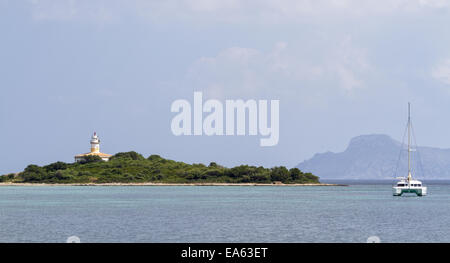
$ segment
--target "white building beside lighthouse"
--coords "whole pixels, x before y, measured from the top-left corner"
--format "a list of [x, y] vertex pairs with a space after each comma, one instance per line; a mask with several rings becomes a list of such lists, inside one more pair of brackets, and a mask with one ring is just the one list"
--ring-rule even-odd
[[98, 156], [104, 161], [108, 161], [112, 155], [103, 153], [100, 152], [100, 141], [95, 131], [90, 141], [91, 147], [90, 151], [89, 153], [81, 154], [75, 156], [75, 161], [78, 162], [85, 160], [85, 157], [88, 156]]

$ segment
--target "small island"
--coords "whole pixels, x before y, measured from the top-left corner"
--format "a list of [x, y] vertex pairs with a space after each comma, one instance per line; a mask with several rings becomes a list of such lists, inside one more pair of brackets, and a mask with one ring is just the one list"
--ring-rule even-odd
[[28, 165], [23, 172], [0, 176], [0, 182], [4, 184], [46, 184], [89, 185], [207, 185], [321, 185], [318, 177], [310, 173], [304, 173], [297, 168], [288, 169], [282, 166], [270, 168], [242, 165], [231, 168], [224, 167], [212, 161], [209, 165], [199, 164], [189, 164], [163, 158], [158, 155], [152, 155], [147, 158], [138, 153], [132, 151], [119, 153], [110, 157], [109, 161], [105, 161], [100, 157], [95, 155], [87, 156], [81, 161], [72, 163], [58, 162], [43, 166]]
[[152, 155], [147, 158], [134, 151], [118, 153], [114, 155], [107, 154], [100, 152], [100, 139], [95, 131], [90, 140], [90, 152], [76, 155], [74, 163], [56, 162], [45, 166], [29, 165], [21, 172], [0, 176], [0, 185], [99, 185], [103, 186], [114, 185], [151, 185], [155, 186], [168, 185], [202, 185], [227, 186], [286, 185], [292, 186], [321, 185], [334, 185], [332, 184], [321, 184], [318, 177], [310, 173], [304, 173], [297, 168], [288, 169], [283, 166], [268, 168], [244, 165], [228, 168], [212, 162], [207, 166], [203, 164], [189, 164], [163, 158], [158, 155]]

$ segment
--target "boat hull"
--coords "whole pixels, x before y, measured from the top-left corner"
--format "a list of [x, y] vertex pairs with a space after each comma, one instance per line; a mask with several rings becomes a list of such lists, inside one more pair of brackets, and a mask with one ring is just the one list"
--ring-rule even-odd
[[427, 194], [427, 188], [425, 187], [393, 187], [393, 195], [396, 196], [401, 196], [404, 194], [415, 194], [418, 196], [426, 196]]

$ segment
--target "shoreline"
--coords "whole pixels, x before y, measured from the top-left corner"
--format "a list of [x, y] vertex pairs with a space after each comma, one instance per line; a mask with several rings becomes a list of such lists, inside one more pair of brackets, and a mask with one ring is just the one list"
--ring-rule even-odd
[[328, 184], [324, 183], [312, 184], [284, 184], [276, 183], [278, 184], [250, 183], [71, 183], [65, 184], [57, 183], [51, 184], [53, 183], [0, 183], [0, 187], [3, 186], [349, 186], [345, 184]]

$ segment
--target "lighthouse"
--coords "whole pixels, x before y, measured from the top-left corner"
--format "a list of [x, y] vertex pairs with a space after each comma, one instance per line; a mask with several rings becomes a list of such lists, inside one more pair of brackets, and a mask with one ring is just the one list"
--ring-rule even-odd
[[89, 153], [81, 154], [75, 156], [75, 161], [78, 162], [84, 161], [86, 156], [98, 156], [104, 161], [108, 161], [111, 157], [113, 155], [102, 153], [100, 151], [100, 140], [96, 132], [95, 131], [91, 138], [90, 142], [91, 148], [90, 146], [90, 151]]
[[100, 153], [100, 141], [95, 131], [92, 137], [90, 142], [91, 146], [91, 153]]

